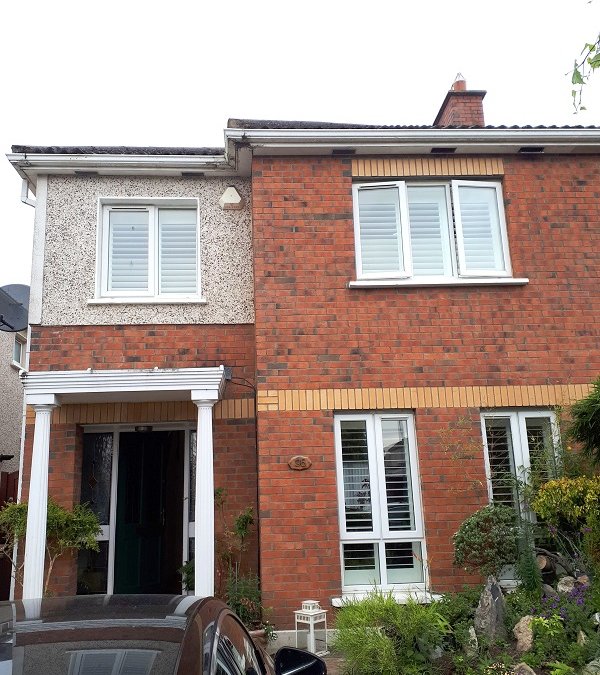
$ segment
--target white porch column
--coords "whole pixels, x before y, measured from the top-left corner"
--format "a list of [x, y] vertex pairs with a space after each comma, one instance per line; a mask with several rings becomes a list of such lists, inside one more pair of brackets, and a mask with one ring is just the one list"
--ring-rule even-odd
[[196, 463], [195, 508], [194, 556], [195, 562], [195, 595], [204, 597], [214, 595], [214, 568], [215, 564], [214, 535], [214, 486], [212, 409], [217, 399], [218, 394], [213, 390], [192, 390], [191, 396], [198, 409]]
[[28, 505], [23, 587], [23, 599], [41, 598], [43, 594], [48, 490], [48, 475], [49, 453], [51, 418], [52, 410], [60, 404], [55, 395], [34, 395], [27, 397], [26, 402], [34, 408], [35, 414], [35, 422]]

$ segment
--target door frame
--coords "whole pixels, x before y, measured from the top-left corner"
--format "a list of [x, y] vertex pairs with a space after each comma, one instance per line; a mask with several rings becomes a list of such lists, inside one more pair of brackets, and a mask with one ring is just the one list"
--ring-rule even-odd
[[186, 421], [173, 423], [149, 422], [130, 424], [113, 424], [83, 425], [83, 433], [113, 433], [113, 450], [111, 468], [111, 480], [109, 524], [100, 526], [101, 530], [96, 541], [108, 541], [107, 594], [112, 594], [114, 590], [114, 575], [116, 536], [117, 499], [120, 433], [135, 432], [138, 426], [151, 426], [153, 431], [184, 431], [184, 439], [183, 511], [182, 526], [183, 539], [182, 550], [182, 565], [189, 560], [190, 525], [189, 514], [190, 474], [190, 436], [192, 431], [196, 431], [197, 422]]

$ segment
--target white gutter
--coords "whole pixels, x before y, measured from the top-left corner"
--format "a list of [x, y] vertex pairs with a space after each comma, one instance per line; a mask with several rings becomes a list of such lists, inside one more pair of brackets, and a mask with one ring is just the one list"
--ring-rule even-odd
[[35, 208], [36, 204], [36, 201], [29, 198], [29, 183], [27, 179], [23, 177], [22, 181], [21, 196], [21, 202]]
[[416, 144], [430, 145], [437, 143], [499, 144], [532, 145], [558, 144], [575, 145], [600, 145], [600, 129], [537, 129], [533, 128], [505, 129], [488, 128], [476, 129], [448, 129], [444, 128], [408, 129], [250, 129], [228, 128], [225, 132], [225, 137], [229, 141], [253, 146], [257, 145], [270, 147], [278, 145], [331, 145]]
[[90, 170], [117, 169], [121, 171], [141, 169], [154, 170], [165, 169], [183, 171], [231, 171], [232, 169], [224, 155], [125, 155], [103, 154], [40, 154], [11, 153], [6, 156], [23, 177], [24, 171], [34, 169], [40, 172], [62, 170]]

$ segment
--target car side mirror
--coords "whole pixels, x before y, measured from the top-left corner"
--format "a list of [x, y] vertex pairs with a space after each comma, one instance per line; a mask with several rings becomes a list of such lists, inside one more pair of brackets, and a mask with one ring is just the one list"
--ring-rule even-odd
[[327, 671], [327, 667], [325, 663], [322, 659], [307, 651], [289, 647], [282, 647], [277, 652], [275, 656], [275, 675], [326, 675]]

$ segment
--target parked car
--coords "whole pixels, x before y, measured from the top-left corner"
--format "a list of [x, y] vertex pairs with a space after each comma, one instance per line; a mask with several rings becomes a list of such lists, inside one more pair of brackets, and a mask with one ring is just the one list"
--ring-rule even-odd
[[7, 602], [0, 603], [0, 675], [292, 675], [326, 675], [326, 663], [311, 653], [287, 647], [281, 648], [272, 659], [260, 646], [255, 644], [237, 616], [222, 602], [214, 598], [201, 598], [190, 596], [139, 595], [94, 595]]

